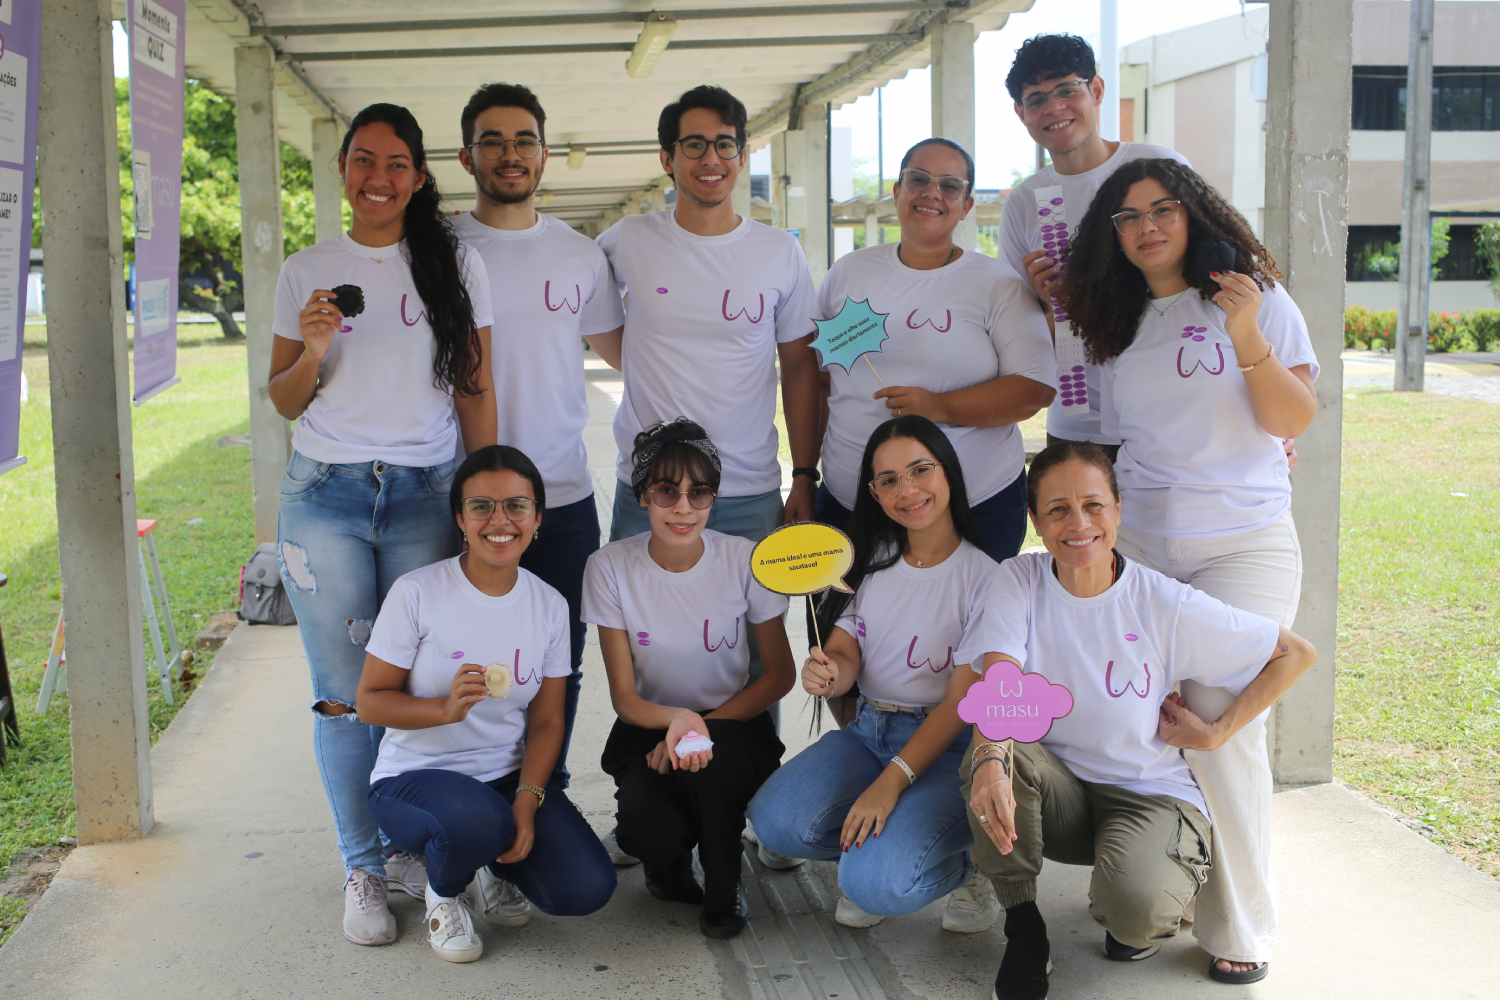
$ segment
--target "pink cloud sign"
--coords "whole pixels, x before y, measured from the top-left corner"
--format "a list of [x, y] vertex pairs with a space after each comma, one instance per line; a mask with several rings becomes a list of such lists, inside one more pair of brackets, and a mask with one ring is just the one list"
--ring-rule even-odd
[[1018, 742], [1033, 743], [1042, 740], [1050, 730], [1053, 720], [1064, 717], [1071, 712], [1074, 703], [1072, 694], [1065, 686], [1051, 683], [1040, 673], [1024, 673], [1013, 663], [1001, 659], [990, 666], [981, 680], [970, 688], [958, 706], [958, 714], [964, 721], [975, 724], [988, 740], [1012, 739]]

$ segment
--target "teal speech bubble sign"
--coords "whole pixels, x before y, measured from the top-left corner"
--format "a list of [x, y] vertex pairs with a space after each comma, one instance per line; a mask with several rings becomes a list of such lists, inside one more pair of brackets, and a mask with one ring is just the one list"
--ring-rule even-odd
[[822, 358], [822, 367], [837, 364], [850, 373], [853, 364], [862, 356], [868, 353], [881, 351], [883, 343], [888, 337], [885, 327], [886, 314], [879, 313], [870, 308], [867, 300], [856, 302], [846, 297], [846, 303], [832, 319], [815, 322], [818, 332], [813, 344]]

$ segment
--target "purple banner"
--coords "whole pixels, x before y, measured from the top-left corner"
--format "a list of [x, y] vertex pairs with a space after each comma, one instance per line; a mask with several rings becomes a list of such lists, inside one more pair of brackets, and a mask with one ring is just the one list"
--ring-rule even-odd
[[40, 0], [5, 0], [0, 3], [0, 474], [17, 467], [27, 460], [19, 453], [19, 424], [27, 277], [29, 269], [35, 172], [39, 82]]
[[136, 273], [134, 354], [135, 358], [134, 402], [138, 405], [178, 381], [175, 373], [181, 202], [185, 53], [183, 38], [186, 0], [129, 0], [130, 89], [136, 229], [135, 242]]

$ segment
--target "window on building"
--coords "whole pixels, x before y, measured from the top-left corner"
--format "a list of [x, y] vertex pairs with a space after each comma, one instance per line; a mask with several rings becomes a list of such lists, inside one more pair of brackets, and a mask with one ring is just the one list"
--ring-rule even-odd
[[[1476, 67], [1435, 67], [1434, 72], [1433, 128], [1437, 131], [1481, 131], [1500, 130], [1500, 66]], [[1407, 68], [1403, 66], [1355, 66], [1353, 79], [1352, 129], [1400, 131], [1405, 129]]]
[[[1399, 270], [1400, 226], [1350, 226], [1346, 262], [1346, 281], [1396, 281]], [[1479, 254], [1476, 240], [1480, 224], [1453, 223], [1449, 230], [1449, 248], [1447, 254], [1438, 262], [1436, 280], [1446, 281], [1465, 280], [1487, 280], [1490, 276], [1488, 262]]]

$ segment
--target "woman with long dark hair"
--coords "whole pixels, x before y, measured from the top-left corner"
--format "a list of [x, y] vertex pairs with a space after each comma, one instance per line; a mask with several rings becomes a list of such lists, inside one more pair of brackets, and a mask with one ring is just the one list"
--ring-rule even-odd
[[[367, 640], [385, 595], [397, 577], [456, 553], [460, 539], [447, 508], [459, 432], [470, 453], [496, 441], [488, 349], [491, 306], [485, 269], [466, 259], [439, 210], [440, 195], [427, 169], [421, 129], [407, 109], [378, 103], [358, 113], [345, 136], [338, 160], [353, 218], [350, 231], [290, 256], [278, 281], [269, 395], [281, 416], [297, 420], [280, 500], [277, 549], [283, 579], [298, 618], [313, 681], [314, 747], [346, 868], [344, 935], [359, 945], [385, 944], [395, 940], [395, 923], [386, 904], [386, 863], [380, 832], [365, 800], [382, 733], [353, 711]], [[390, 881], [421, 899], [426, 891], [421, 859], [397, 854]]]
[[771, 776], [750, 805], [750, 816], [762, 844], [788, 856], [838, 861], [841, 895], [834, 919], [847, 926], [868, 928], [887, 916], [910, 913], [960, 888], [943, 919], [945, 930], [980, 931], [994, 923], [1000, 910], [988, 882], [974, 877], [959, 771], [969, 731], [957, 714], [957, 703], [978, 675], [955, 667], [954, 651], [963, 647], [999, 565], [983, 552], [958, 456], [945, 433], [925, 417], [908, 415], [879, 424], [865, 446], [858, 475], [862, 483], [849, 524], [855, 563], [845, 579], [854, 594], [830, 592], [817, 613], [825, 646], [812, 648], [802, 670], [803, 689], [817, 697], [844, 695], [857, 679], [861, 690], [856, 718], [846, 727], [830, 731]]
[[[1102, 430], [1123, 440], [1116, 467], [1124, 504], [1118, 546], [1122, 554], [1242, 610], [1290, 627], [1299, 601], [1302, 561], [1291, 513], [1288, 460], [1282, 441], [1302, 434], [1315, 416], [1317, 363], [1302, 315], [1279, 281], [1281, 273], [1244, 218], [1190, 167], [1164, 158], [1126, 162], [1101, 186], [1072, 243], [1061, 299], [1092, 360], [1101, 365]], [[1209, 974], [1232, 985], [1263, 979], [1275, 934], [1275, 897], [1269, 854], [1272, 783], [1263, 713], [1214, 752], [1184, 751], [1213, 816], [1216, 862], [1197, 904], [1194, 934], [1214, 958]], [[1218, 719], [1235, 700], [1230, 690], [1184, 679], [1186, 704], [1205, 720]]]

